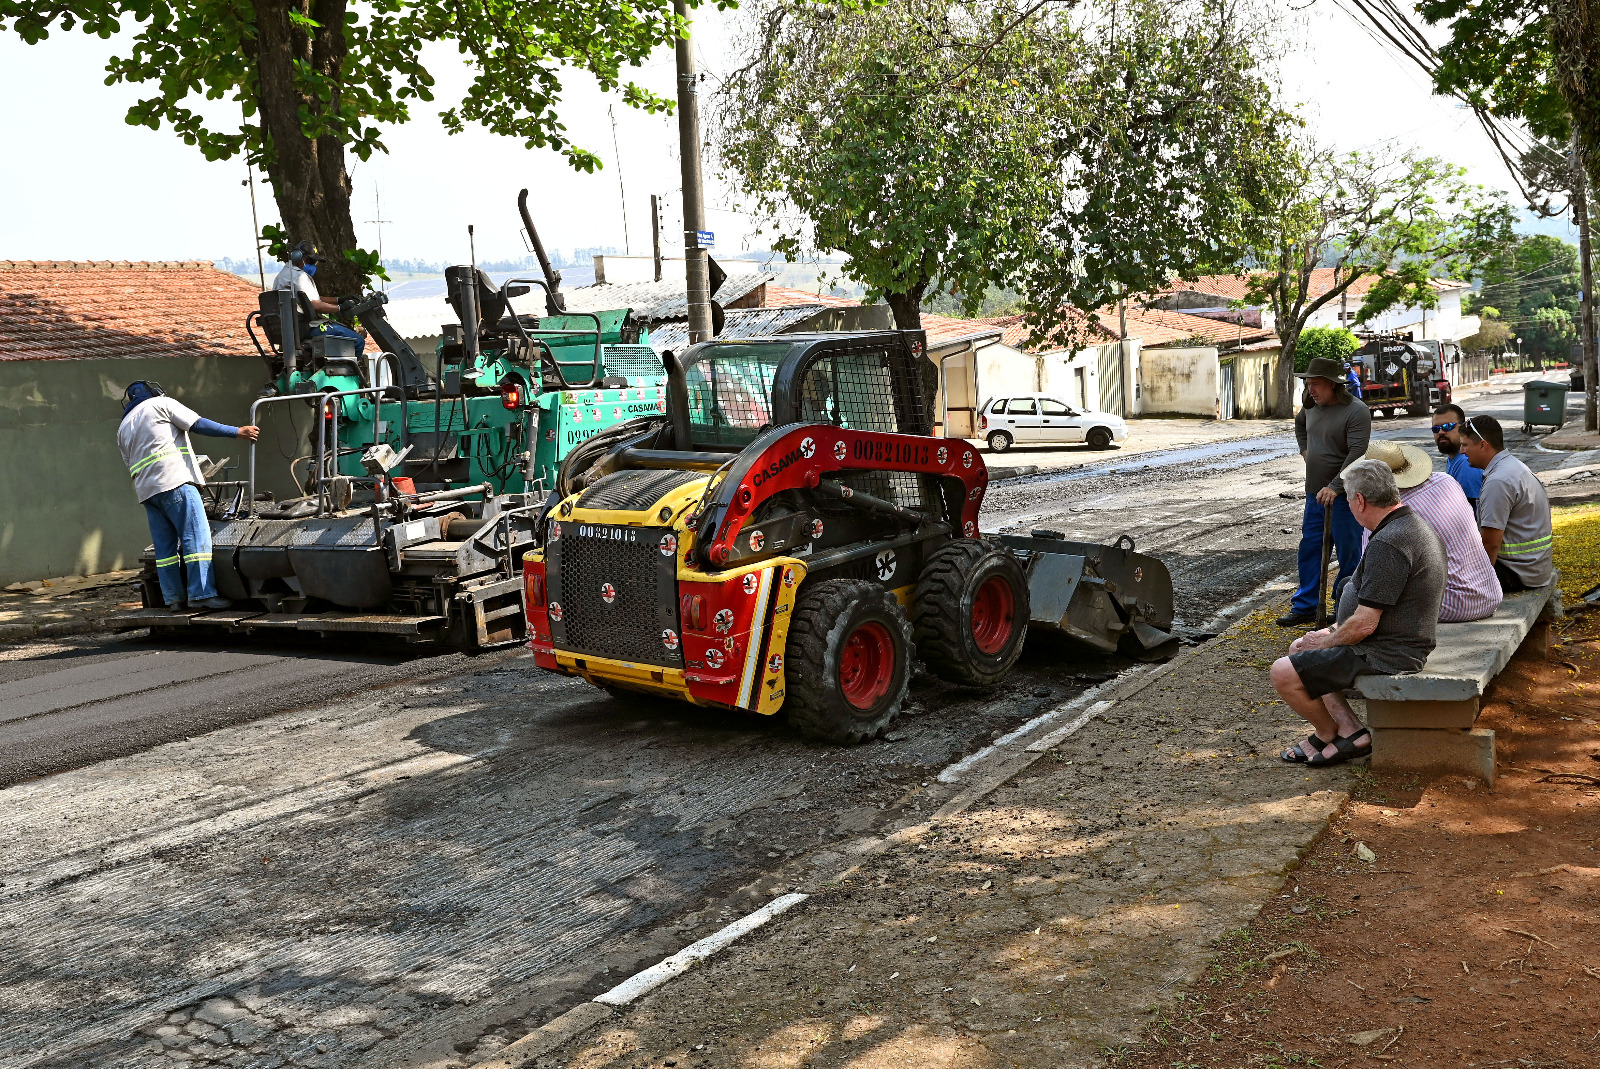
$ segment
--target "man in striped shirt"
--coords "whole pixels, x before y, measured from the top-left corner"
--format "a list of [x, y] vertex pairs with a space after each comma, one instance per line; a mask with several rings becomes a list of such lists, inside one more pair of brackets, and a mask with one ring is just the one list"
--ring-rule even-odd
[[1543, 485], [1524, 463], [1504, 450], [1504, 435], [1499, 422], [1489, 415], [1470, 416], [1463, 429], [1462, 448], [1474, 467], [1484, 470], [1484, 481], [1479, 500], [1478, 515], [1482, 541], [1503, 590], [1508, 593], [1546, 586], [1554, 581], [1553, 536], [1550, 505]]
[[1447, 558], [1447, 578], [1438, 621], [1459, 622], [1488, 618], [1499, 606], [1503, 597], [1495, 572], [1482, 543], [1473, 510], [1458, 481], [1447, 474], [1433, 472], [1431, 457], [1419, 448], [1382, 440], [1371, 445], [1362, 459], [1381, 461], [1391, 468], [1400, 491], [1401, 501], [1441, 537]]

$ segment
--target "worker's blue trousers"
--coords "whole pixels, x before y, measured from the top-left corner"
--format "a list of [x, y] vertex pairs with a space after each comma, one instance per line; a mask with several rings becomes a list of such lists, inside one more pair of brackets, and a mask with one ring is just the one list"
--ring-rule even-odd
[[[1298, 557], [1298, 572], [1299, 586], [1292, 600], [1291, 611], [1303, 615], [1317, 616], [1317, 588], [1321, 565], [1321, 549], [1324, 520], [1324, 506], [1317, 502], [1313, 493], [1306, 498]], [[1362, 555], [1362, 528], [1355, 518], [1344, 495], [1340, 494], [1333, 503], [1331, 537], [1337, 561], [1337, 575], [1332, 584], [1332, 594], [1335, 606], [1346, 581], [1351, 577]]]
[[[145, 501], [162, 595], [167, 606], [174, 607], [185, 601], [194, 602], [217, 596], [212, 559], [212, 544], [209, 524], [198, 488], [192, 484], [186, 484], [157, 494]], [[185, 571], [187, 575], [187, 597], [184, 582]]]

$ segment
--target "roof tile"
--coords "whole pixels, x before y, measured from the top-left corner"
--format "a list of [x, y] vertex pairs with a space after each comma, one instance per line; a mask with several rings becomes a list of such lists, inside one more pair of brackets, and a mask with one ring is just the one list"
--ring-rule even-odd
[[[1189, 291], [1224, 297], [1230, 301], [1243, 299], [1251, 277], [1241, 274], [1199, 276], [1191, 280], [1174, 280], [1163, 292], [1180, 292]], [[1320, 296], [1334, 285], [1334, 268], [1317, 268], [1312, 271], [1310, 290], [1312, 297]], [[1354, 282], [1347, 292], [1352, 296], [1363, 296], [1377, 280], [1377, 276], [1365, 275]], [[1447, 279], [1430, 279], [1433, 288], [1440, 292], [1468, 288], [1469, 283]]]
[[254, 355], [244, 324], [246, 316], [257, 308], [257, 287], [241, 277], [215, 269], [210, 261], [142, 262], [0, 261], [0, 361], [64, 359]]

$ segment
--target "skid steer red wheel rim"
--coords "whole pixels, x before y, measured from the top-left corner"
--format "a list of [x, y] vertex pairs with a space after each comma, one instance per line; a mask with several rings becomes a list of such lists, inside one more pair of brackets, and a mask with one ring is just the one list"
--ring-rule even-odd
[[1016, 598], [1010, 583], [1003, 576], [992, 576], [981, 584], [974, 597], [971, 621], [975, 645], [984, 655], [993, 655], [1004, 649], [1014, 633]]
[[869, 710], [887, 694], [892, 683], [895, 669], [895, 647], [893, 637], [884, 625], [875, 621], [869, 621], [860, 625], [849, 635], [841, 651], [839, 673], [840, 688], [845, 698], [856, 709]]

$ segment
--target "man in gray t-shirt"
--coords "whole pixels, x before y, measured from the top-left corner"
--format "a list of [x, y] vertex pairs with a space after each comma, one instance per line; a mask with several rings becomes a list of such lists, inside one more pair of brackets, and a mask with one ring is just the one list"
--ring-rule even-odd
[[1371, 753], [1371, 737], [1342, 695], [1360, 675], [1410, 673], [1422, 668], [1435, 646], [1437, 621], [1449, 571], [1444, 546], [1434, 529], [1402, 504], [1391, 467], [1378, 461], [1362, 460], [1344, 470], [1343, 479], [1352, 514], [1372, 535], [1358, 567], [1340, 598], [1336, 626], [1302, 636], [1272, 667], [1271, 678], [1280, 696], [1316, 729], [1306, 740], [1282, 752], [1283, 761], [1319, 766], [1336, 764]]
[[1503, 430], [1495, 418], [1481, 415], [1468, 418], [1462, 428], [1462, 451], [1474, 468], [1483, 469], [1483, 482], [1478, 504], [1478, 519], [1485, 548], [1503, 591], [1508, 593], [1545, 586], [1553, 582], [1553, 531], [1548, 497], [1542, 483], [1521, 460], [1505, 451]]

